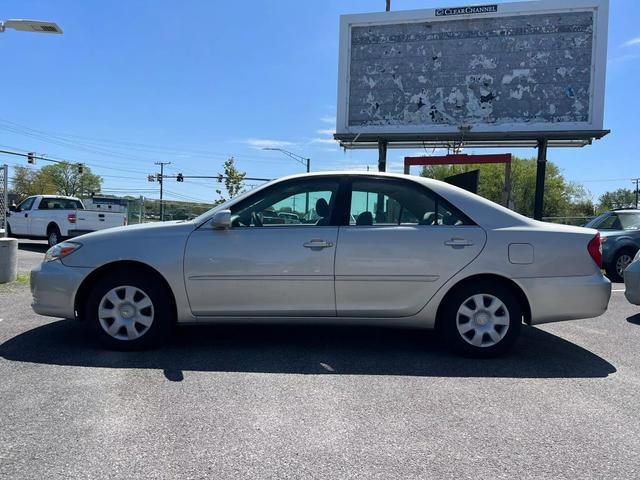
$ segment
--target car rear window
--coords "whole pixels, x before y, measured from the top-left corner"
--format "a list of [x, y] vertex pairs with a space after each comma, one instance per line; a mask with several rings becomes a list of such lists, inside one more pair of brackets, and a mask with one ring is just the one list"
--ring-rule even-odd
[[43, 198], [40, 203], [38, 207], [39, 210], [48, 210], [71, 209], [82, 209], [81, 201], [71, 199], [51, 198]]

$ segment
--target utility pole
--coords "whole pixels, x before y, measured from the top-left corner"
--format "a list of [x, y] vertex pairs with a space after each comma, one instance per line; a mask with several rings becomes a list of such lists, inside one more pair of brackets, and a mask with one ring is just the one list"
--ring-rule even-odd
[[164, 168], [164, 166], [172, 164], [170, 162], [155, 162], [155, 165], [160, 165], [160, 175], [158, 178], [160, 185], [160, 220], [163, 221], [164, 219], [164, 214], [163, 191]]
[[635, 208], [638, 209], [639, 207], [640, 186], [640, 178], [635, 178], [631, 180], [633, 181], [631, 182], [635, 183]]
[[390, 10], [391, 4], [391, 0], [386, 0], [386, 11], [389, 12]]

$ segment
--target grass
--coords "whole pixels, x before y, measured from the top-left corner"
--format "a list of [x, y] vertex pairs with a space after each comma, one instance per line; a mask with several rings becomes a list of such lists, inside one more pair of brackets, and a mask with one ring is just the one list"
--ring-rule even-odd
[[18, 272], [16, 280], [13, 282], [2, 284], [0, 284], [0, 291], [5, 291], [9, 289], [14, 286], [24, 285], [28, 285], [30, 281], [30, 276], [29, 272]]

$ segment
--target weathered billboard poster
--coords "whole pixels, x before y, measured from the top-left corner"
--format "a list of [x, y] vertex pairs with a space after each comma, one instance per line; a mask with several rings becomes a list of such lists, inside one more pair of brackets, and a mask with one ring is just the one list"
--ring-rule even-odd
[[416, 133], [458, 132], [461, 127], [470, 127], [476, 132], [600, 130], [603, 119], [608, 0], [556, 0], [355, 15], [341, 17], [341, 39], [337, 133]]

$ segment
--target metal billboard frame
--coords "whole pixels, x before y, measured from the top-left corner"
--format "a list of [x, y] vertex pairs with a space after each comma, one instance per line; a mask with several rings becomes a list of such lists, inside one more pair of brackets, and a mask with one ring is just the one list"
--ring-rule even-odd
[[[603, 128], [608, 30], [609, 0], [538, 0], [531, 1], [497, 4], [498, 12], [490, 12], [491, 17], [578, 11], [593, 11], [595, 17], [592, 49], [590, 111], [590, 123], [562, 123], [519, 125], [515, 128], [510, 129], [504, 125], [495, 127], [460, 125], [457, 130], [448, 125], [438, 128], [419, 126], [373, 126], [350, 128], [348, 124], [348, 98], [351, 37], [351, 27], [400, 23], [434, 22], [448, 20], [448, 16], [436, 15], [436, 8], [429, 9], [344, 15], [340, 19], [340, 43], [336, 132], [334, 137], [344, 149], [378, 149], [378, 167], [381, 172], [386, 170], [387, 148], [451, 148], [458, 149], [463, 146], [469, 148], [514, 148], [537, 147], [537, 165], [534, 219], [542, 219], [547, 152], [548, 147], [583, 147], [611, 132]], [[486, 17], [486, 12], [455, 15], [460, 20]]]

